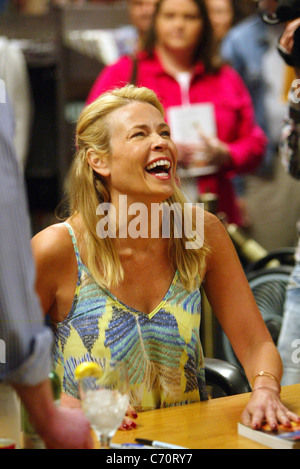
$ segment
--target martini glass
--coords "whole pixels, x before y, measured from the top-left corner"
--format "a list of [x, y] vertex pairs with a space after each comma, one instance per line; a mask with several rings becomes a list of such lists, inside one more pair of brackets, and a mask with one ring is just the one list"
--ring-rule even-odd
[[100, 377], [87, 377], [82, 379], [79, 384], [79, 389], [83, 412], [89, 421], [100, 443], [100, 448], [109, 448], [111, 440], [117, 430], [121, 424], [127, 411], [129, 403], [129, 387], [127, 371], [124, 363], [120, 362], [107, 362], [102, 369], [102, 373]]

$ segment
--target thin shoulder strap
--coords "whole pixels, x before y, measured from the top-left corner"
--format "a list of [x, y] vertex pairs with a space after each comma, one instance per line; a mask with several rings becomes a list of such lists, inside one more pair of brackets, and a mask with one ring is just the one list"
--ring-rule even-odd
[[73, 245], [76, 256], [77, 261], [79, 269], [80, 271], [80, 269], [83, 265], [80, 255], [76, 238], [74, 231], [72, 227], [68, 222], [64, 222], [64, 224], [68, 229]]

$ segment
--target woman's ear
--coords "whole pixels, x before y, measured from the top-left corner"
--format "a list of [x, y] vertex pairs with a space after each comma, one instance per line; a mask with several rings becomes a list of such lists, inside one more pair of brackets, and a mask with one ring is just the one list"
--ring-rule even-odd
[[107, 158], [102, 156], [97, 153], [91, 148], [87, 150], [87, 159], [88, 163], [92, 168], [95, 172], [102, 176], [107, 177], [110, 175], [110, 169], [108, 165]]

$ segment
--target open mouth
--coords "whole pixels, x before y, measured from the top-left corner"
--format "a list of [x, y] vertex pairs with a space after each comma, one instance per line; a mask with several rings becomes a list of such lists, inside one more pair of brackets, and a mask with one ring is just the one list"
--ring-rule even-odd
[[169, 160], [165, 159], [161, 159], [151, 163], [145, 168], [148, 173], [153, 175], [157, 177], [164, 178], [168, 177], [170, 174], [171, 164]]

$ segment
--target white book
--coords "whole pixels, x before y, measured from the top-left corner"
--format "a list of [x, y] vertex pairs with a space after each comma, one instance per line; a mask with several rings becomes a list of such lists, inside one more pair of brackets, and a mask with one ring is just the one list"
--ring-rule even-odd
[[194, 104], [182, 106], [173, 106], [168, 109], [168, 119], [173, 137], [176, 142], [185, 143], [195, 143], [199, 142], [199, 132], [200, 132], [209, 137], [216, 137], [216, 127], [214, 107], [212, 103], [204, 103], [200, 104]]
[[269, 429], [255, 430], [241, 423], [238, 423], [238, 434], [245, 437], [257, 442], [265, 446], [275, 449], [300, 449], [300, 425], [294, 424], [291, 429], [285, 428], [280, 428], [283, 426], [279, 426], [278, 432], [270, 431]]
[[[201, 142], [201, 134], [208, 137], [215, 137], [217, 133], [216, 128], [215, 113], [213, 104], [209, 103], [203, 103], [201, 104], [195, 104], [180, 106], [173, 106], [168, 109], [168, 120], [171, 130], [172, 138], [176, 144], [195, 144]], [[191, 166], [187, 168], [179, 168], [178, 172], [181, 177], [199, 176], [216, 172], [217, 168], [212, 165], [205, 165], [205, 155], [200, 152], [195, 155], [195, 160]]]

